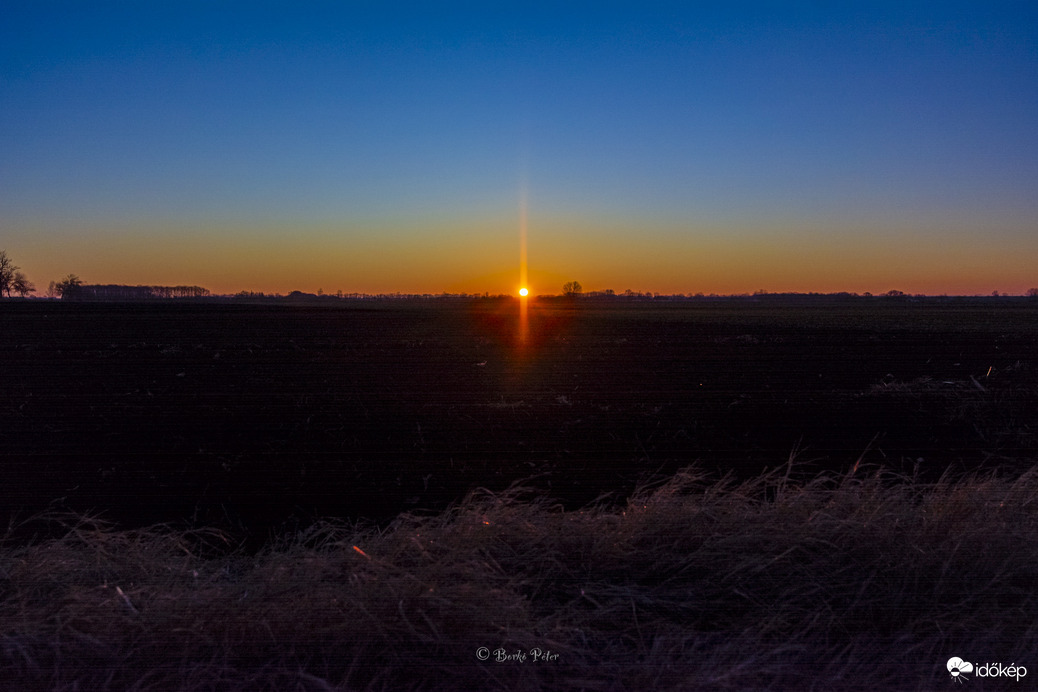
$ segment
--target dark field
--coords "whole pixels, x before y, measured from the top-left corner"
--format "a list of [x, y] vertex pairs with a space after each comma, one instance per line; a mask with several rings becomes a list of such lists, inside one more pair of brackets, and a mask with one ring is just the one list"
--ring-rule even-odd
[[183, 519], [236, 529], [259, 542], [284, 523], [328, 516], [384, 522], [404, 510], [442, 510], [478, 486], [498, 491], [521, 479], [574, 508], [607, 494], [619, 502], [638, 484], [694, 464], [707, 471], [747, 478], [797, 457], [802, 472], [849, 469], [859, 460], [936, 478], [946, 470], [1023, 469], [1036, 460], [1038, 308], [1033, 302], [998, 305], [911, 304], [876, 301], [831, 305], [533, 303], [527, 342], [518, 342], [516, 302], [487, 300], [461, 303], [388, 303], [325, 307], [200, 304], [100, 305], [27, 302], [1, 305], [0, 454], [7, 471], [1, 497], [5, 509], [23, 516], [56, 502], [75, 511], [96, 510], [128, 526]]
[[1038, 305], [1029, 302], [919, 303], [865, 300], [839, 305], [538, 303], [531, 307], [526, 341], [518, 339], [516, 302], [490, 300], [318, 307], [218, 304], [97, 305], [31, 302], [0, 303], [3, 354], [0, 453], [6, 472], [0, 500], [12, 521], [0, 536], [0, 690], [454, 691], [460, 689], [637, 692], [643, 690], [940, 689], [952, 686], [951, 661], [1010, 666], [1020, 678], [968, 680], [987, 689], [1024, 689], [1038, 669], [1038, 478], [1036, 446]]

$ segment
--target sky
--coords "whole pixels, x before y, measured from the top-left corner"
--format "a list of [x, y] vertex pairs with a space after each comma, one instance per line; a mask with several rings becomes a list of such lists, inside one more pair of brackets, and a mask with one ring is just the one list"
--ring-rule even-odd
[[690, 293], [885, 291], [936, 294], [1022, 293], [1038, 284], [1038, 5], [1032, 2], [700, 2], [408, 3], [362, 2], [68, 2], [0, 0], [0, 245], [41, 292], [71, 272], [87, 283], [201, 285], [214, 292], [517, 293], [523, 237], [532, 293], [557, 293], [572, 279], [588, 290]]

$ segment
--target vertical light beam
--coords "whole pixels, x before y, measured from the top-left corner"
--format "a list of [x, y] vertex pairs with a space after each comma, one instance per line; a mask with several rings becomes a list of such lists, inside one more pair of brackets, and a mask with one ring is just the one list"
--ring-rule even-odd
[[[527, 238], [527, 210], [528, 202], [527, 187], [524, 181], [520, 187], [519, 214], [519, 288], [525, 291], [528, 287]], [[521, 344], [526, 342], [529, 328], [528, 315], [528, 296], [520, 294], [519, 299], [519, 340]]]
[[527, 216], [528, 198], [526, 184], [522, 183], [520, 190], [519, 219], [519, 288], [527, 288], [528, 274], [527, 245]]

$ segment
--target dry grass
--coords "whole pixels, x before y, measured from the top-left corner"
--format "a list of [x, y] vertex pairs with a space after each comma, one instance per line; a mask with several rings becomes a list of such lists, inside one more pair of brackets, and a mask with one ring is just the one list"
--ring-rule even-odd
[[[93, 518], [38, 516], [34, 523], [65, 522], [61, 537], [24, 540], [25, 526], [8, 532], [0, 551], [0, 687], [11, 690], [576, 690], [929, 689], [950, 684], [943, 664], [953, 655], [975, 662], [996, 661], [1038, 668], [1038, 471], [1013, 478], [981, 477], [926, 483], [873, 471], [792, 481], [788, 468], [743, 484], [709, 482], [691, 470], [637, 494], [627, 505], [566, 512], [519, 489], [502, 494], [476, 493], [452, 510], [435, 517], [403, 516], [383, 531], [327, 521], [250, 556], [234, 550], [220, 533], [159, 528], [119, 531]], [[478, 648], [527, 653], [526, 662], [477, 659]], [[532, 661], [532, 648], [558, 654], [555, 660]]]

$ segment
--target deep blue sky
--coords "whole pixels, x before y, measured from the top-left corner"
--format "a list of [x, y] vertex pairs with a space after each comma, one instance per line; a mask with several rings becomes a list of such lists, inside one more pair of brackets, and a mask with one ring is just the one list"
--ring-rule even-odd
[[530, 273], [536, 290], [556, 293], [570, 277], [591, 288], [679, 291], [823, 290], [941, 292], [1021, 291], [1038, 284], [1038, 8], [1034, 3], [655, 3], [463, 4], [147, 2], [3, 3], [0, 38], [0, 243], [40, 288], [71, 271], [97, 283], [200, 283], [215, 290], [512, 291], [516, 288], [520, 198], [528, 199]]

